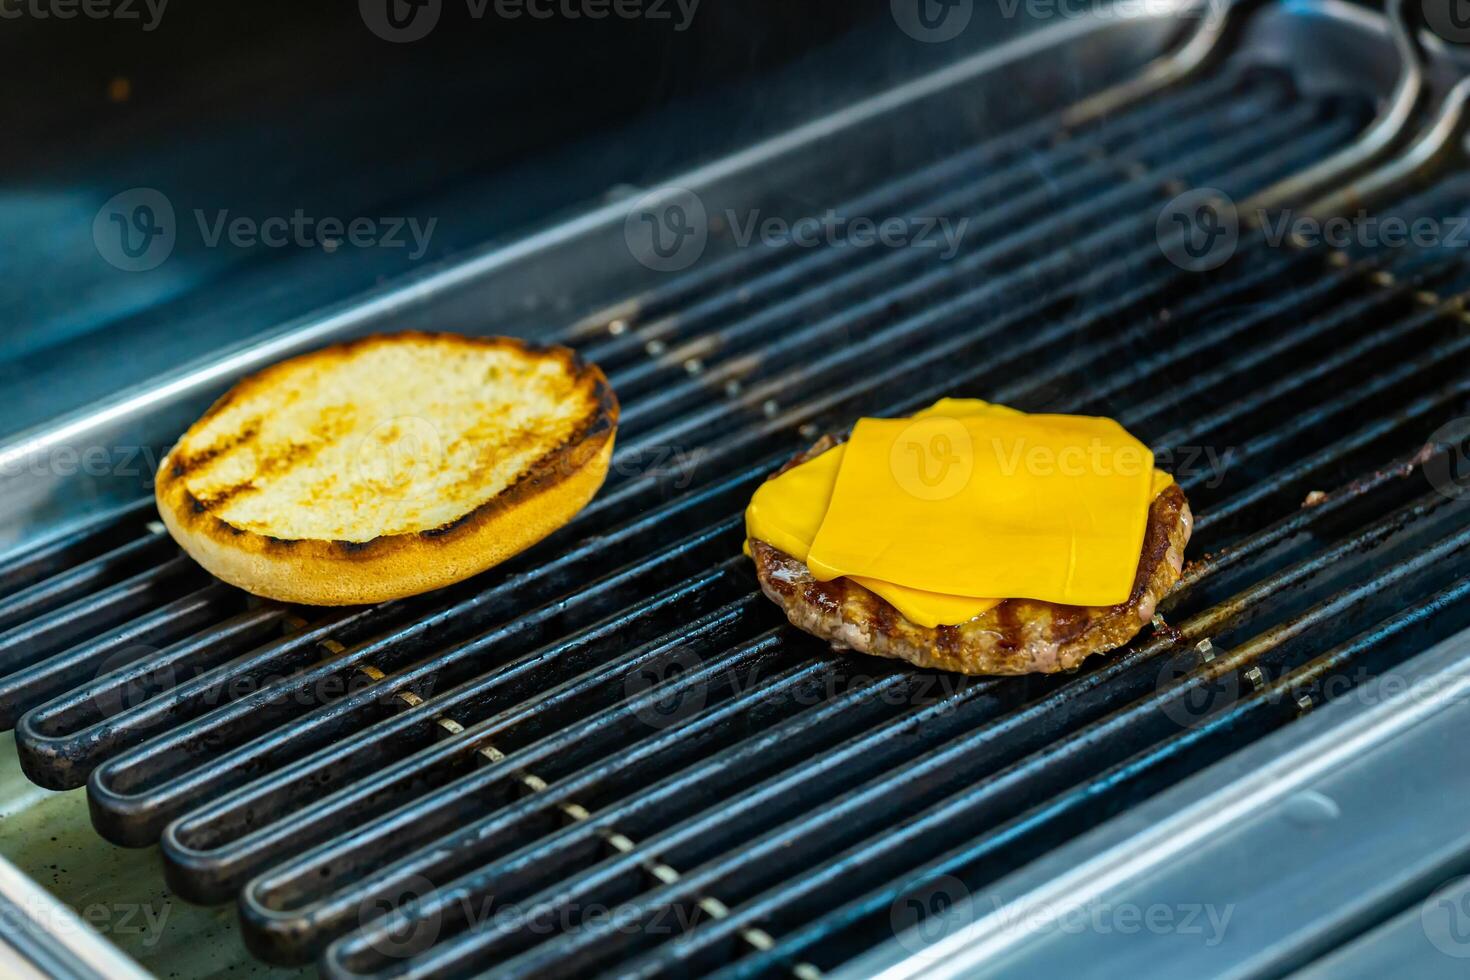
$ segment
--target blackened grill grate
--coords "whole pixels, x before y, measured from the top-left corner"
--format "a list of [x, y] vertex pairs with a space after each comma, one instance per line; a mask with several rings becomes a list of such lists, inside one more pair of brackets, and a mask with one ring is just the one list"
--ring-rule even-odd
[[[0, 720], [15, 725], [24, 768], [39, 784], [87, 787], [97, 829], [124, 845], [163, 841], [167, 876], [183, 896], [212, 903], [240, 894], [248, 942], [272, 961], [319, 955], [328, 974], [622, 973], [813, 976], [890, 937], [902, 917], [941, 891], [973, 890], [1312, 706], [1345, 674], [1359, 680], [1467, 625], [1466, 512], [1418, 477], [1436, 427], [1466, 410], [1466, 318], [1449, 299], [1470, 287], [1470, 266], [1450, 248], [1336, 252], [1276, 246], [1247, 230], [1233, 259], [1212, 273], [1184, 273], [1162, 257], [1155, 227], [1161, 204], [1186, 186], [1214, 186], [1240, 200], [1346, 144], [1368, 121], [1364, 104], [1301, 97], [1281, 73], [1235, 67], [1076, 133], [1042, 120], [890, 181], [840, 210], [851, 215], [956, 215], [972, 219], [961, 251], [947, 262], [922, 249], [741, 249], [643, 299], [639, 315], [577, 328], [572, 341], [607, 369], [626, 409], [610, 486], [574, 523], [528, 555], [444, 593], [365, 610], [301, 611], [258, 602], [213, 582], [180, 556], [141, 504], [25, 558], [0, 578]], [[756, 483], [817, 433], [862, 415], [906, 412], [944, 394], [973, 394], [1032, 410], [1097, 411], [1119, 417], [1174, 467], [1199, 516], [1186, 579], [1161, 609], [1170, 623], [1071, 676], [976, 681], [827, 651], [757, 595], [741, 546], [740, 511]], [[1407, 214], [1470, 214], [1470, 181], [1454, 179], [1401, 206]]]

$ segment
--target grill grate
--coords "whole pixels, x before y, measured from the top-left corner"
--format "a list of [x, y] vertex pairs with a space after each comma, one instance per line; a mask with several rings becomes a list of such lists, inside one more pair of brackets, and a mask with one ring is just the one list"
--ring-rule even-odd
[[[1240, 200], [1343, 146], [1370, 118], [1363, 103], [1301, 96], [1284, 73], [1238, 66], [1074, 133], [1044, 119], [887, 182], [839, 210], [852, 215], [951, 215], [972, 219], [959, 253], [944, 262], [927, 249], [742, 248], [642, 299], [639, 312], [574, 328], [573, 342], [606, 368], [626, 407], [609, 487], [569, 526], [529, 554], [445, 592], [370, 609], [307, 611], [258, 602], [213, 582], [180, 556], [140, 504], [26, 557], [0, 575], [0, 706], [31, 779], [59, 789], [87, 784], [96, 826], [109, 839], [138, 847], [162, 840], [170, 885], [198, 902], [240, 898], [247, 940], [266, 959], [289, 962], [317, 955], [329, 975], [581, 972], [816, 976], [892, 935], [903, 911], [943, 893], [970, 892], [1323, 700], [1342, 676], [1366, 677], [1468, 623], [1464, 508], [1416, 478], [1435, 427], [1465, 410], [1467, 319], [1450, 298], [1470, 286], [1470, 265], [1450, 249], [1328, 250], [1269, 245], [1263, 231], [1246, 232], [1233, 259], [1212, 273], [1182, 273], [1160, 254], [1155, 227], [1161, 203], [1188, 186], [1213, 186]], [[862, 415], [899, 413], [956, 392], [1028, 408], [1116, 415], [1173, 466], [1198, 515], [1193, 558], [1154, 631], [1072, 676], [965, 679], [823, 650], [753, 591], [739, 513], [757, 482], [818, 433]], [[1453, 179], [1400, 206], [1408, 214], [1470, 214], [1470, 181]]]

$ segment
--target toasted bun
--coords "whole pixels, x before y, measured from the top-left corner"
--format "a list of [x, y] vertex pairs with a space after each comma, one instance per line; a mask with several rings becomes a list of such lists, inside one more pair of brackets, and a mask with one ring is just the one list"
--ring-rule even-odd
[[590, 500], [605, 479], [614, 443], [619, 408], [602, 372], [561, 347], [535, 348], [513, 339], [406, 333], [365, 338], [288, 360], [241, 381], [186, 432], [159, 467], [155, 488], [160, 516], [175, 540], [209, 572], [254, 594], [315, 606], [381, 602], [446, 586], [504, 561], [562, 526]]

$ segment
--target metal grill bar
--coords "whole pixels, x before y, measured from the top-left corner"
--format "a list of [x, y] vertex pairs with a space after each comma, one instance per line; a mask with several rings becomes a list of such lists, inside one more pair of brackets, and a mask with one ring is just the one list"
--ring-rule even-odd
[[[632, 968], [650, 974], [781, 965], [805, 979], [869, 942], [879, 900], [912, 893], [915, 860], [981, 881], [1095, 818], [1087, 803], [1124, 807], [1218, 745], [1172, 725], [1160, 711], [1228, 676], [1247, 686], [1202, 725], [1247, 736], [1288, 719], [1250, 692], [1311, 670], [1316, 649], [1345, 641], [1355, 663], [1390, 664], [1407, 637], [1449, 629], [1464, 616], [1427, 617], [1462, 592], [1467, 527], [1444, 497], [1415, 498], [1421, 439], [1470, 395], [1457, 369], [1470, 343], [1454, 301], [1466, 265], [1444, 251], [1345, 255], [1270, 246], [1257, 227], [1220, 271], [1183, 275], [1160, 255], [1155, 208], [1189, 183], [1208, 183], [1243, 198], [1339, 147], [1367, 115], [1360, 104], [1302, 99], [1282, 74], [1231, 71], [1053, 140], [1048, 119], [884, 182], [845, 206], [867, 216], [933, 211], [974, 217], [977, 230], [948, 264], [905, 250], [745, 248], [573, 331], [628, 402], [609, 488], [543, 548], [444, 594], [368, 609], [299, 615], [213, 586], [161, 538], [143, 534], [144, 506], [50, 546], [1, 580], [0, 714], [52, 696], [17, 727], [28, 772], [62, 786], [86, 777], [99, 828], [116, 841], [163, 844], [170, 881], [185, 896], [217, 902], [242, 889], [247, 941], [268, 960], [297, 961], [322, 949], [326, 973]], [[824, 652], [751, 591], [738, 514], [754, 485], [825, 425], [967, 392], [1025, 407], [1115, 413], [1163, 452], [1206, 441], [1236, 449], [1229, 480], [1179, 473], [1199, 513], [1195, 562], [1160, 611], [1179, 620], [1075, 676], [972, 681]], [[690, 916], [673, 935], [630, 934], [575, 918], [583, 903], [621, 903], [635, 922], [674, 908]], [[438, 923], [438, 943], [409, 959], [384, 960], [380, 940], [425, 915]], [[413, 908], [365, 921], [417, 879], [429, 888]], [[576, 929], [541, 931], [526, 910], [572, 914]], [[648, 462], [665, 449], [695, 458], [687, 469]], [[1341, 488], [1297, 510], [1305, 489], [1320, 484]], [[518, 911], [488, 923], [475, 908]], [[164, 649], [124, 654], [135, 641]]]
[[[1116, 140], [1154, 129], [1165, 129], [1228, 94], [1243, 81], [1236, 73], [1224, 73], [1173, 98], [1147, 104], [1094, 130], [1103, 142], [1072, 135], [1052, 116], [970, 148], [912, 174], [907, 175], [833, 208], [840, 214], [872, 216], [913, 212], [912, 203], [937, 213], [931, 201], [955, 180], [970, 181], [979, 168], [993, 168], [984, 184], [994, 196], [1037, 182], [1045, 173], [1093, 154]], [[791, 258], [792, 243], [770, 249], [742, 249], [675, 280], [659, 291], [603, 313], [569, 332], [567, 340], [581, 347], [589, 358], [610, 369], [640, 360], [648, 341], [668, 344], [710, 329], [722, 315], [740, 310], [764, 290], [776, 293], [818, 274], [847, 257], [818, 251]], [[767, 266], [787, 261], [787, 268], [769, 277], [752, 275]], [[1046, 144], [1058, 143], [1047, 153]]]
[[[431, 608], [422, 603], [394, 604], [371, 611], [336, 612], [318, 618], [316, 623], [264, 648], [242, 655], [217, 668], [203, 651], [229, 651], [228, 638], [211, 630], [190, 639], [185, 657], [169, 664], [170, 676], [194, 675], [158, 697], [130, 706], [67, 737], [43, 728], [50, 706], [19, 726], [20, 752], [29, 772], [51, 769], [45, 784], [57, 789], [80, 785], [98, 762], [149, 735], [206, 714], [241, 696], [240, 691], [253, 692], [254, 699], [236, 708], [229, 719], [241, 716], [259, 721], [259, 709], [283, 698], [294, 698], [303, 686], [328, 684], [349, 669], [339, 654], [322, 646], [330, 637], [347, 644], [372, 636], [386, 625], [409, 623], [414, 609]], [[599, 552], [600, 548], [631, 538], [621, 535], [685, 527], [689, 518], [737, 485], [743, 491], [781, 462], [774, 456], [736, 474], [726, 484], [668, 506], [639, 522], [572, 550], [558, 561], [534, 570], [542, 580]], [[78, 698], [118, 705], [135, 678], [119, 674], [101, 678], [76, 693]], [[449, 619], [506, 592], [522, 596], [538, 576], [512, 576], [502, 585], [474, 594], [439, 618]], [[637, 510], [641, 500], [607, 495], [586, 509], [581, 524], [605, 524], [622, 514]], [[293, 690], [284, 679], [325, 656], [326, 660]], [[399, 634], [376, 634], [381, 642], [405, 639]], [[375, 657], [386, 647], [379, 645], [359, 659]], [[272, 677], [277, 683], [267, 692], [260, 688]], [[56, 705], [54, 710], [71, 711], [69, 705]], [[658, 489], [645, 482], [640, 490]], [[308, 706], [299, 699], [293, 703], [299, 708]]]
[[0, 724], [13, 725], [24, 711], [59, 695], [107, 670], [115, 669], [135, 660], [154, 657], [159, 647], [202, 626], [216, 623], [231, 611], [244, 605], [240, 592], [216, 582], [119, 625], [98, 637], [5, 675], [0, 681]]
[[15, 593], [0, 603], [0, 631], [31, 620], [157, 563], [166, 556], [178, 554], [177, 546], [166, 536], [150, 535], [143, 538], [127, 542], [104, 554], [68, 568], [54, 576]]
[[[969, 733], [934, 754], [915, 757], [910, 746], [899, 756], [905, 764], [803, 816], [798, 821], [751, 840], [751, 828], [778, 823], [788, 811], [781, 806], [833, 772], [846, 783], [873, 774], [861, 764], [873, 759], [873, 747], [863, 743], [824, 755], [819, 762], [785, 774], [744, 797], [729, 800], [676, 830], [644, 839], [642, 853], [613, 858], [581, 876], [558, 875], [554, 888], [559, 901], [590, 901], [595, 889], [636, 868], [636, 858], [654, 853], [680, 867], [700, 867], [701, 871], [624, 906], [649, 914], [653, 904], [689, 903], [689, 894], [731, 892], [729, 876], [738, 870], [749, 875], [807, 868], [794, 847], [830, 849], [834, 841], [880, 830], [879, 845], [912, 855], [916, 844], [905, 832], [899, 841], [879, 798], [891, 802], [908, 792], [974, 784], [985, 774], [974, 767], [1000, 766], [1024, 753], [1042, 750], [1029, 764], [1008, 772], [1057, 779], [1057, 769], [1079, 775], [1090, 767], [1079, 765], [1066, 769], [1058, 761], [1074, 750], [1072, 739], [1055, 740], [1058, 716], [1081, 722], [1107, 708], [1098, 703], [1086, 714], [1076, 709], [1085, 699], [1065, 688], [1039, 703], [990, 725], [962, 728]], [[1232, 620], [1254, 612], [1274, 594], [1367, 547], [1385, 542], [1410, 517], [1403, 512], [1379, 523], [1359, 537], [1261, 583], [1247, 593], [1182, 622], [1176, 629], [1188, 641], [1219, 634]], [[1177, 641], [1164, 636], [1113, 661], [1083, 680], [1110, 704], [1126, 703], [1142, 695], [1157, 678], [1158, 658]], [[576, 952], [596, 942], [629, 945], [640, 941], [639, 933], [586, 923], [578, 931], [550, 941], [522, 958], [498, 962], [497, 968], [509, 977], [557, 963], [561, 968], [594, 969], [599, 961], [578, 959]], [[1077, 736], [1079, 748], [1136, 744], [1155, 705], [1146, 699], [1130, 708], [1131, 727], [1109, 718], [1114, 735], [1100, 738], [1100, 729], [1085, 729]], [[1046, 799], [1048, 791], [1017, 793], [1003, 772], [964, 794], [968, 831], [974, 832], [973, 808], [1000, 799]], [[1310, 616], [1275, 631], [1277, 642], [1314, 624], [1331, 621], [1352, 604], [1380, 592], [1371, 581], [1332, 599]], [[462, 941], [441, 942], [424, 968], [457, 973], [468, 964], [459, 958], [494, 938], [499, 929], [470, 932]], [[1399, 566], [1394, 574], [1407, 576], [1470, 545], [1470, 527], [1427, 550], [1415, 563]], [[711, 838], [728, 840], [738, 827], [740, 848], [717, 863], [705, 864]], [[348, 968], [353, 953], [372, 948], [368, 931], [341, 947]], [[1416, 516], [1447, 503], [1435, 495], [1414, 510]], [[522, 862], [540, 867], [550, 862], [544, 853], [531, 853]], [[1104, 693], [1114, 685], [1125, 686], [1121, 696]], [[1178, 697], [1182, 687], [1159, 694]], [[935, 833], [931, 825], [913, 833]]]
[[[363, 878], [349, 890], [340, 887], [323, 897], [323, 867], [334, 885], [343, 860], [354, 861], [349, 870], [369, 867], [382, 856], [373, 852], [373, 841], [390, 838], [406, 821], [397, 814], [365, 827], [362, 838], [334, 841], [303, 856], [303, 860], [257, 880], [247, 891], [245, 913], [264, 934], [290, 934], [299, 956], [301, 937], [294, 927], [298, 919], [308, 918], [322, 941], [349, 925], [364, 896], [389, 893], [407, 876], [450, 880], [518, 838], [516, 833], [567, 801], [607, 797], [611, 786], [626, 787], [652, 784], [663, 771], [679, 770], [678, 780], [656, 788], [657, 801], [668, 807], [688, 808], [691, 792], [715, 778], [724, 786], [736, 786], [781, 765], [792, 763], [855, 733], [910, 702], [927, 680], [892, 669], [876, 668], [871, 681], [830, 688], [840, 665], [833, 658], [805, 659], [780, 674], [748, 684], [734, 699], [687, 719], [675, 720], [652, 738], [552, 784], [544, 795], [523, 800], [461, 829], [445, 841], [448, 847], [420, 850]], [[557, 747], [588, 738], [611, 718], [599, 715], [569, 732], [517, 753], [516, 764], [532, 765], [555, 754]], [[726, 765], [680, 768], [729, 742], [734, 720], [761, 720], [754, 743], [742, 743], [739, 753], [724, 752]], [[485, 768], [454, 788], [454, 792], [475, 792], [478, 786], [509, 778], [505, 769]], [[688, 690], [683, 687], [649, 694], [645, 706]], [[793, 636], [782, 639], [789, 651]]]
[[[372, 666], [380, 670], [403, 661], [405, 652], [394, 644], [376, 641], [356, 647], [316, 668], [231, 703], [198, 722], [184, 726], [103, 764], [94, 773], [89, 790], [100, 831], [120, 843], [146, 843], [156, 840], [164, 825], [185, 805], [245, 781], [250, 769], [242, 768], [248, 760], [254, 768], [267, 759], [279, 764], [300, 754], [303, 732], [273, 727], [285, 716], [300, 714], [290, 696], [300, 695], [309, 704], [316, 704], [312, 689], [350, 667]], [[568, 601], [548, 604], [504, 624], [495, 634], [495, 641], [511, 649], [546, 636], [552, 629], [571, 627], [615, 611], [664, 582], [695, 574], [739, 546], [738, 520], [728, 520], [679, 543], [649, 561], [602, 578]], [[470, 656], [478, 649], [454, 648], [416, 666], [400, 683], [374, 684], [331, 703], [319, 721], [328, 737], [352, 731], [344, 717], [353, 710], [370, 711], [384, 698], [414, 688], [414, 683], [431, 684], [485, 665], [484, 658]], [[213, 754], [207, 732], [237, 733], [242, 729], [267, 734], [194, 770], [185, 767], [190, 761]], [[392, 636], [394, 640], [411, 631], [420, 636], [420, 622]]]
[[[1122, 220], [1077, 241], [1067, 241], [1067, 249], [1031, 263], [1009, 278], [1005, 276], [880, 331], [868, 340], [837, 346], [831, 353], [775, 377], [735, 399], [678, 416], [645, 433], [624, 441], [621, 453], [636, 455], [655, 445], [697, 444], [710, 441], [741, 419], [729, 410], [732, 405], [760, 411], [766, 400], [793, 390], [810, 390], [814, 385], [830, 384], [839, 368], [853, 372], [872, 367], [872, 357], [900, 341], [914, 343], [946, 327], [955, 327], [966, 317], [987, 309], [1003, 308], [1010, 294], [1034, 295], [1037, 288], [1063, 287], [1092, 257], [1103, 257], [1121, 242], [1134, 242], [1132, 252], [1162, 261], [1154, 234], [1155, 214]], [[1342, 139], [1347, 131], [1314, 133], [1261, 160], [1259, 152], [1298, 130], [1310, 120], [1306, 116], [1283, 117], [1256, 131], [1261, 139], [1247, 138], [1224, 154], [1212, 146], [1173, 163], [1170, 173], [1189, 172], [1223, 155], [1228, 161], [1249, 160], [1244, 170], [1252, 172], [1282, 168], [1283, 158], [1291, 159]], [[1136, 209], [1153, 191], [1130, 184], [1044, 223], [1037, 230], [1020, 233], [1021, 248], [1052, 248], [1061, 243], [1041, 236], [1071, 234], [1095, 216]], [[897, 289], [895, 297], [858, 307], [859, 312], [840, 314], [846, 327], [852, 326], [847, 318], [878, 317], [893, 306], [897, 295], [925, 294], [932, 282], [951, 283], [981, 274], [992, 252], [1018, 247], [1012, 243], [1002, 242]], [[1220, 181], [1227, 184], [1247, 178], [1237, 177]]]
[[[340, 827], [343, 816], [362, 817], [361, 802], [369, 799], [377, 810], [399, 797], [393, 792], [401, 786], [421, 791], [425, 773], [439, 767], [472, 761], [479, 745], [489, 740], [506, 745], [505, 731], [516, 728], [518, 742], [554, 721], [558, 704], [594, 689], [602, 701], [622, 702], [626, 680], [648, 665], [663, 665], [682, 651], [692, 656], [718, 643], [730, 643], [763, 627], [770, 617], [750, 615], [757, 607], [749, 594], [695, 621], [685, 630], [661, 637], [607, 662], [606, 646], [611, 639], [634, 641], [638, 635], [628, 620], [669, 614], [675, 606], [691, 616], [723, 594], [737, 593], [734, 580], [720, 590], [715, 579], [728, 578], [733, 560], [713, 574], [692, 579], [617, 618], [506, 665], [502, 670], [418, 703], [366, 729], [362, 735], [376, 747], [392, 746], [400, 758], [390, 760], [371, 752], [344, 760], [332, 744], [236, 794], [197, 811], [170, 831], [170, 843], [193, 870], [219, 877], [217, 900], [228, 895], [241, 883], [239, 876], [285, 845], [298, 847], [309, 838], [321, 839]], [[354, 773], [372, 773], [371, 792], [359, 793], [359, 784], [350, 784], [342, 795], [320, 800], [320, 791], [304, 795], [300, 788], [341, 782]], [[275, 813], [295, 811], [288, 826], [254, 827], [246, 816], [264, 807]], [[436, 741], [436, 718], [453, 716], [461, 727], [452, 738]], [[572, 675], [573, 679], [535, 698], [533, 693], [547, 690], [550, 672]], [[477, 723], [472, 718], [496, 703], [512, 705]]]
[[[0, 634], [0, 673], [10, 673], [35, 664], [48, 655], [78, 641], [124, 622], [136, 614], [169, 599], [185, 583], [202, 584], [206, 578], [200, 569], [185, 557], [175, 557], [161, 564], [145, 569], [118, 583], [72, 601], [40, 619], [22, 623]], [[13, 724], [13, 717], [5, 720], [7, 726]]]
[[[1253, 346], [1252, 352], [1215, 370], [1201, 371], [1190, 380], [1129, 411], [1119, 421], [1126, 426], [1145, 425], [1164, 412], [1175, 411], [1189, 403], [1197, 414], [1200, 402], [1215, 392], [1239, 390], [1233, 383], [1261, 377], [1283, 363], [1294, 365], [1286, 356], [1320, 342], [1375, 315], [1390, 315], [1405, 299], [1403, 293], [1383, 291], [1361, 298], [1310, 322], [1303, 330], [1289, 332], [1275, 341]], [[1318, 362], [1305, 371], [1293, 371], [1282, 387], [1273, 387], [1273, 397], [1284, 397], [1360, 361], [1365, 354], [1385, 352], [1428, 328], [1439, 325], [1439, 311], [1426, 311], [1392, 323], [1388, 329], [1370, 335]], [[1255, 410], [1255, 389], [1215, 412], [1196, 418], [1189, 426], [1174, 430], [1158, 439], [1163, 445], [1184, 445]]]
[[[841, 961], [843, 949], [859, 950], [868, 944], [853, 933], [862, 928], [883, 928], [893, 908], [908, 894], [922, 894], [936, 883], [988, 862], [1014, 865], [1005, 852], [1019, 853], [1028, 839], [1083, 809], [1105, 806], [1098, 793], [1073, 793], [1039, 810], [1014, 819], [932, 863], [923, 873], [895, 880], [839, 908], [828, 917], [792, 932], [770, 948], [720, 971], [709, 955], [721, 939], [744, 924], [769, 921], [787, 910], [810, 907], [819, 893], [832, 894], [848, 865], [832, 865], [748, 902], [727, 921], [705, 926], [672, 949], [673, 960], [686, 970], [708, 965], [719, 980], [765, 975], [803, 956], [834, 964]], [[1187, 752], [1205, 756], [1207, 761], [1221, 754], [1221, 747], [1287, 724], [1298, 715], [1304, 698], [1308, 704], [1322, 701], [1322, 679], [1343, 676], [1349, 669], [1383, 661], [1388, 642], [1408, 636], [1419, 647], [1427, 624], [1465, 610], [1470, 593], [1470, 579], [1462, 578], [1446, 589], [1413, 604], [1372, 629], [1247, 694], [1232, 711], [1220, 713], [1181, 733], [1176, 740], [1103, 770], [1094, 781], [1112, 793], [1120, 792], [1155, 775], [1167, 763], [1179, 769]], [[651, 957], [627, 964], [628, 972], [668, 967], [671, 963]], [[1452, 628], [1468, 625], [1462, 614]], [[1222, 669], [1212, 672], [1211, 679], [1218, 682]]]
[[[127, 665], [105, 673], [26, 714], [15, 728], [21, 764], [29, 779], [50, 789], [68, 789], [83, 784], [89, 771], [105, 757], [131, 745], [139, 744], [146, 736], [185, 719], [183, 714], [166, 711], [168, 700], [158, 697], [183, 686], [188, 675], [210, 670], [213, 665], [263, 641], [283, 628], [290, 614], [283, 608], [265, 607], [229, 618], [211, 629], [176, 642], [152, 656], [139, 657]], [[127, 727], [113, 728], [112, 720], [144, 704], [149, 722], [138, 724], [136, 715]]]
[[[1447, 386], [1432, 395], [1417, 399], [1390, 418], [1366, 425], [1281, 471], [1273, 486], [1274, 493], [1302, 487], [1309, 476], [1325, 471], [1344, 460], [1369, 452], [1397, 435], [1401, 444], [1403, 429], [1424, 431], [1462, 402], [1469, 382], [1462, 381]], [[1264, 484], [1245, 491], [1213, 507], [1200, 518], [1196, 527], [1202, 532], [1236, 521], [1247, 507], [1258, 505], [1272, 496]]]
[[[1212, 570], [1218, 572], [1231, 568], [1235, 553], [1252, 554], [1300, 533], [1315, 520], [1328, 518], [1343, 504], [1339, 503], [1315, 510], [1302, 512], [1276, 533], [1268, 533], [1258, 547], [1228, 550], [1214, 559]], [[656, 788], [645, 791], [647, 795], [633, 802], [634, 811], [618, 810], [608, 818], [619, 826], [642, 827], [634, 821], [632, 814], [639, 812], [657, 812], [662, 799]], [[471, 827], [462, 838], [455, 838], [452, 843], [438, 842], [428, 851], [429, 856], [447, 853], [460, 854], [463, 848], [473, 848], [473, 842], [481, 837], [480, 830]], [[339, 915], [345, 915], [365, 900], [350, 893], [336, 901]], [[319, 885], [320, 879], [307, 872], [314, 864], [308, 860], [297, 880]], [[1186, 588], [1171, 598], [1176, 602], [1198, 586], [1200, 579], [1197, 575], [1188, 583]], [[532, 868], [542, 866], [546, 857], [538, 852], [527, 857], [525, 864]], [[956, 722], [966, 729], [974, 727], [978, 720], [964, 715], [955, 715]], [[712, 772], [724, 772], [727, 765], [712, 759], [707, 765]], [[873, 749], [864, 742], [859, 753], [861, 757], [869, 757]], [[322, 924], [322, 912], [312, 909], [311, 918], [314, 923]], [[538, 767], [543, 756], [531, 756], [525, 765]], [[558, 755], [565, 751], [565, 742], [557, 740], [553, 754]], [[1272, 586], [1268, 584], [1267, 591], [1247, 597], [1252, 601], [1262, 598]], [[947, 712], [955, 711], [956, 703], [946, 703], [942, 709]], [[415, 875], [425, 871], [421, 865], [411, 864]], [[343, 841], [337, 847], [357, 849], [349, 842]], [[374, 849], [368, 846], [360, 852], [371, 857]], [[596, 784], [601, 782], [600, 773], [589, 777]], [[423, 810], [417, 808], [413, 811], [418, 819], [424, 816]], [[1275, 584], [1284, 586], [1292, 584], [1291, 580], [1280, 580]], [[504, 882], [497, 879], [498, 894], [502, 893]], [[926, 731], [932, 731], [932, 721], [923, 724]], [[1075, 690], [1067, 695], [1075, 701], [1077, 697]], [[777, 731], [772, 734], [779, 738], [785, 734]], [[687, 778], [702, 778], [697, 773]], [[906, 722], [902, 727], [914, 727]], [[298, 925], [293, 927], [293, 932], [300, 929]]]
[[[631, 398], [642, 395], [661, 374], [666, 382], [657, 392], [630, 402], [624, 423], [636, 428], [644, 417], [670, 414], [699, 387], [742, 380], [755, 364], [794, 352], [779, 342], [751, 357], [729, 361], [696, 382], [680, 380], [690, 359], [711, 360], [715, 355], [747, 350], [755, 343], [777, 339], [804, 316], [837, 306], [844, 309], [819, 330], [801, 330], [801, 337], [823, 336], [884, 319], [915, 301], [935, 298], [976, 270], [996, 267], [1035, 253], [1060, 230], [1087, 227], [1095, 215], [1116, 212], [1120, 203], [1150, 196], [1152, 183], [1171, 179], [1171, 152], [1186, 148], [1219, 126], [1213, 115], [1206, 115], [1150, 134], [1140, 133], [1138, 142], [1101, 149], [1080, 168], [1066, 171], [1023, 195], [992, 196], [968, 187], [924, 203], [912, 213], [968, 221], [962, 241], [963, 262], [945, 261], [934, 271], [908, 282], [906, 274], [936, 263], [934, 251], [911, 247], [892, 250], [848, 274], [811, 281], [806, 264], [819, 258], [829, 263], [848, 256], [863, 260], [878, 249], [843, 247], [819, 251], [794, 263], [808, 288], [748, 318], [697, 337], [665, 353], [613, 374], [616, 387]], [[1113, 157], [1116, 152], [1124, 159], [1161, 159], [1154, 167], [1137, 164], [1136, 181], [1118, 186], [1119, 171], [1133, 169]], [[1280, 109], [1284, 94], [1278, 89], [1249, 107], [1265, 117]], [[794, 286], [783, 271], [779, 283], [753, 282], [743, 289], [756, 293]], [[1256, 146], [1271, 145], [1263, 138]]]
[[151, 501], [143, 500], [102, 516], [53, 540], [44, 543], [13, 559], [0, 569], [0, 597], [13, 597], [14, 593], [30, 585], [66, 572], [103, 553], [125, 544], [142, 533], [142, 524], [155, 512]]

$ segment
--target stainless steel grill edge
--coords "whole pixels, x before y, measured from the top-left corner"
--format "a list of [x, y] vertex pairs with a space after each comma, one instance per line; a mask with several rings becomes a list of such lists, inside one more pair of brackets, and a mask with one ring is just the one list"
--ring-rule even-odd
[[[905, 127], [924, 128], [1003, 76], [1045, 80], [1049, 58], [1142, 64], [1179, 33], [1174, 16], [1078, 22], [961, 64], [683, 179], [714, 213], [727, 203], [799, 215], [813, 183], [841, 189], [849, 214], [964, 216], [969, 228], [952, 259], [909, 248], [735, 248], [727, 241], [685, 276], [653, 279], [631, 259], [609, 272], [626, 203], [319, 320], [15, 444], [0, 455], [17, 460], [72, 439], [132, 439], [161, 447], [219, 386], [253, 366], [336, 337], [405, 326], [511, 329], [508, 277], [538, 267], [525, 288], [563, 291], [592, 310], [563, 336], [605, 367], [626, 408], [609, 486], [572, 524], [523, 557], [446, 592], [366, 610], [308, 611], [259, 602], [217, 583], [181, 556], [125, 487], [19, 480], [4, 506], [30, 530], [70, 519], [79, 499], [118, 499], [117, 508], [36, 544], [27, 529], [0, 573], [0, 711], [32, 780], [58, 790], [85, 785], [98, 832], [123, 846], [161, 844], [169, 886], [194, 902], [239, 901], [246, 942], [269, 962], [317, 961], [327, 975], [794, 975], [805, 978], [849, 964], [916, 972], [930, 963], [906, 926], [941, 920], [933, 901], [1012, 892], [1072, 838], [1151, 807], [1150, 798], [1252, 743], [1276, 745], [1313, 706], [1374, 685], [1467, 626], [1467, 522], [1444, 424], [1465, 415], [1469, 262], [1451, 247], [1333, 249], [1271, 242], [1270, 227], [1247, 224], [1230, 259], [1206, 272], [1181, 271], [1161, 251], [1160, 210], [1183, 190], [1207, 186], [1245, 203], [1359, 144], [1401, 74], [1385, 21], [1342, 3], [1256, 9], [1228, 57], [1139, 101], [1081, 121], [1058, 94], [1054, 115], [969, 134], [963, 112], [943, 155], [916, 159]], [[1171, 461], [1199, 516], [1191, 563], [1152, 631], [1072, 676], [962, 679], [826, 651], [752, 591], [739, 514], [754, 485], [816, 434], [957, 392], [1036, 409], [1114, 414]], [[1385, 197], [1384, 214], [1470, 216], [1470, 181], [1453, 172]], [[853, 176], [830, 162], [877, 143], [885, 170]], [[1443, 102], [1457, 73], [1439, 50], [1425, 86]], [[985, 921], [946, 955], [990, 942]]]

